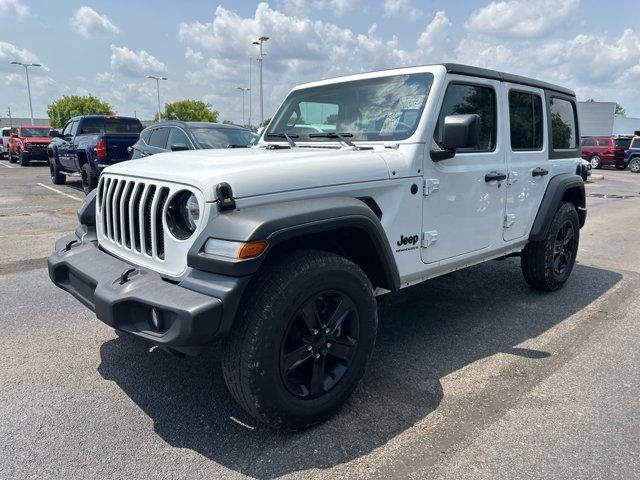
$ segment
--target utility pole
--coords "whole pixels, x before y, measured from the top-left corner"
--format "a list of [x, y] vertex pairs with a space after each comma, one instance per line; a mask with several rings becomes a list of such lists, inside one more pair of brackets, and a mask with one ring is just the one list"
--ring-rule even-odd
[[250, 88], [244, 87], [236, 87], [236, 89], [240, 90], [242, 93], [242, 126], [246, 125], [245, 122], [245, 92], [249, 91], [250, 93]]
[[250, 56], [249, 61], [249, 113], [248, 124], [250, 128], [252, 125], [252, 71], [252, 59]]
[[13, 65], [19, 65], [24, 67], [25, 69], [27, 85], [28, 93], [29, 107], [30, 109], [31, 125], [34, 125], [34, 119], [33, 114], [31, 94], [30, 89], [30, 85], [28, 69], [30, 67], [41, 67], [41, 64], [35, 63], [25, 63], [13, 61], [9, 63]]
[[157, 86], [157, 101], [158, 117], [158, 121], [161, 121], [161, 114], [160, 93], [159, 84], [160, 80], [168, 80], [168, 78], [167, 77], [151, 75], [147, 75], [146, 79], [147, 78], [156, 80]]
[[8, 107], [8, 115], [10, 123], [10, 129], [12, 130], [13, 127], [12, 122], [12, 116], [11, 109], [12, 108]]
[[258, 40], [252, 43], [259, 46], [259, 57], [257, 58], [259, 65], [260, 96], [260, 127], [264, 121], [264, 114], [263, 91], [263, 60], [264, 56], [263, 49], [263, 43], [270, 39], [268, 38], [270, 37], [262, 36], [258, 38]]

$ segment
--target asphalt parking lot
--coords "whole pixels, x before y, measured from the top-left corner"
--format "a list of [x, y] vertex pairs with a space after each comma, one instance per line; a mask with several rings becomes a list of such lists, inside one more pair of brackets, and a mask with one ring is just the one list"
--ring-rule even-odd
[[339, 415], [323, 425], [296, 435], [282, 435], [257, 424], [237, 407], [223, 385], [216, 348], [201, 357], [178, 359], [129, 337], [119, 337], [79, 303], [52, 285], [46, 273], [46, 260], [55, 239], [76, 228], [75, 211], [84, 196], [77, 181], [53, 190], [45, 164], [23, 168], [0, 160], [0, 238], [3, 254], [0, 260], [0, 478], [270, 478], [282, 476], [313, 478], [561, 478], [640, 478], [640, 257], [636, 251], [640, 234], [640, 175], [603, 169], [604, 179], [587, 185], [589, 212], [574, 273], [563, 290], [548, 295], [531, 290], [522, 278], [518, 259], [490, 262], [403, 291], [382, 307], [380, 331], [373, 359], [362, 384]]

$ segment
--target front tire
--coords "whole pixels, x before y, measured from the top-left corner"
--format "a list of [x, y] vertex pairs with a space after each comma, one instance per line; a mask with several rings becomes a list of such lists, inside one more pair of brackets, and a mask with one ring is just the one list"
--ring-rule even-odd
[[628, 166], [630, 171], [634, 173], [640, 173], [640, 157], [636, 157], [632, 159], [631, 160]]
[[534, 241], [527, 244], [522, 252], [521, 259], [521, 267], [525, 280], [534, 288], [544, 291], [554, 291], [560, 289], [568, 279], [575, 263], [579, 242], [579, 221], [577, 212], [572, 203], [562, 201], [551, 224], [545, 240], [541, 241]]
[[364, 272], [351, 261], [332, 253], [309, 250], [298, 250], [270, 261], [254, 279], [252, 293], [239, 311], [237, 322], [225, 345], [222, 362], [225, 381], [233, 397], [252, 416], [276, 429], [289, 431], [303, 429], [323, 421], [333, 415], [352, 393], [363, 374], [374, 345], [377, 328], [377, 311], [370, 282]]
[[17, 161], [17, 157], [10, 153], [9, 156], [9, 162], [13, 164], [15, 164]]
[[20, 164], [20, 165], [24, 167], [29, 166], [30, 161], [29, 160], [24, 154], [24, 152], [21, 152], [19, 156]]
[[598, 156], [600, 155], [593, 155], [590, 160], [590, 164], [591, 163], [593, 169], [600, 169], [602, 166], [602, 162], [600, 157]]
[[63, 185], [66, 181], [66, 177], [59, 169], [53, 158], [51, 158], [49, 164], [52, 183], [56, 185]]
[[83, 190], [86, 196], [93, 190], [97, 187], [99, 178], [97, 174], [92, 170], [91, 166], [87, 162], [82, 166], [81, 173], [81, 181]]

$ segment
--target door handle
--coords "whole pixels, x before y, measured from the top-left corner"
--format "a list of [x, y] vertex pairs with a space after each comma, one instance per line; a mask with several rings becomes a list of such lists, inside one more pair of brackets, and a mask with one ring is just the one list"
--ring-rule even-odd
[[496, 181], [501, 181], [506, 179], [507, 175], [505, 173], [493, 171], [491, 172], [486, 174], [484, 178], [485, 182]]
[[537, 167], [532, 170], [532, 175], [533, 177], [540, 176], [548, 175], [549, 171], [541, 167]]

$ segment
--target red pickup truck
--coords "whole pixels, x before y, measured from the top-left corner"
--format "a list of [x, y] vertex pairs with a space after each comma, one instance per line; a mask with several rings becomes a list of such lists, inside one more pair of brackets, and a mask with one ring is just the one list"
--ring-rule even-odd
[[26, 125], [18, 127], [17, 133], [14, 133], [10, 142], [10, 163], [16, 163], [19, 159], [21, 166], [28, 166], [31, 160], [48, 160], [47, 147], [52, 139], [49, 136], [50, 126], [36, 126]]

